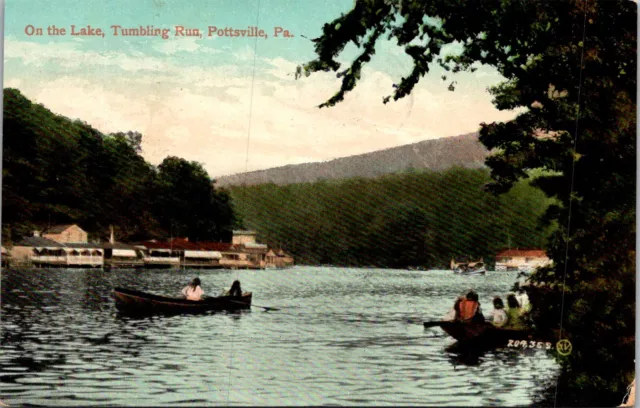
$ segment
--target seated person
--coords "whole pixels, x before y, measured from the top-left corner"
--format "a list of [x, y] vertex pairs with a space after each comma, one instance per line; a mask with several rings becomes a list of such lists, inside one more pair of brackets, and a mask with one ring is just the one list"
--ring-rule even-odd
[[459, 297], [458, 297], [454, 304], [453, 308], [443, 317], [443, 321], [455, 321], [458, 313], [459, 308], [459, 304], [462, 300], [466, 299], [462, 296], [461, 296]]
[[522, 313], [522, 314], [530, 312], [532, 308], [528, 295], [525, 290], [524, 291], [521, 287], [517, 292], [516, 296], [515, 296], [520, 306]]
[[506, 313], [508, 318], [507, 323], [504, 327], [506, 328], [519, 330], [523, 328], [522, 315], [522, 310], [519, 303], [516, 298], [515, 294], [510, 294], [507, 298], [508, 309]]
[[224, 291], [224, 296], [228, 296], [241, 297], [243, 292], [242, 291], [241, 286], [239, 280], [235, 280], [229, 290]]
[[508, 319], [507, 313], [504, 309], [504, 305], [502, 299], [499, 297], [495, 297], [493, 301], [494, 308], [493, 315], [493, 325], [497, 327], [502, 327], [507, 323]]
[[458, 303], [457, 307], [456, 320], [467, 323], [470, 322], [484, 322], [485, 319], [482, 313], [478, 299], [478, 295], [474, 291], [470, 291], [463, 300]]
[[182, 290], [182, 294], [189, 300], [194, 300], [198, 301], [202, 300], [202, 296], [205, 294], [200, 285], [201, 281], [197, 276], [193, 281]]

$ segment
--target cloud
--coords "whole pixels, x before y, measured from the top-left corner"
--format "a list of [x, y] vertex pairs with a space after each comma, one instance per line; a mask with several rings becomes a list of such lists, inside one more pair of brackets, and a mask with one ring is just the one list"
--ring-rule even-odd
[[243, 61], [253, 61], [254, 59], [257, 55], [256, 50], [257, 52], [257, 48], [246, 45], [245, 46], [238, 49], [233, 52], [233, 56], [238, 60]]
[[171, 39], [160, 42], [155, 42], [152, 46], [153, 49], [164, 54], [171, 55], [183, 52], [190, 53], [200, 53], [213, 55], [221, 53], [223, 51], [198, 43], [203, 40], [196, 37], [169, 37]]
[[281, 79], [292, 79], [298, 64], [287, 60], [283, 58], [275, 58], [273, 59], [265, 59], [265, 62], [268, 63], [271, 67], [266, 69], [266, 72], [274, 77]]
[[146, 129], [152, 117], [149, 100], [141, 98], [131, 98], [125, 93], [108, 89], [97, 83], [68, 76], [47, 83], [46, 87], [37, 88], [26, 95], [43, 104], [54, 113], [62, 114], [71, 118], [83, 120], [104, 133], [142, 129]]
[[45, 67], [53, 65], [70, 70], [78, 70], [86, 66], [115, 67], [128, 72], [135, 72], [144, 70], [151, 71], [163, 71], [166, 63], [160, 59], [148, 56], [135, 56], [122, 52], [109, 51], [99, 52], [81, 49], [83, 42], [51, 42], [43, 44], [12, 39], [6, 39], [5, 44], [5, 62], [10, 59], [20, 59], [25, 66]]
[[[252, 59], [227, 61], [215, 66], [178, 64], [172, 57], [172, 48], [164, 49], [169, 58], [154, 58], [141, 53], [134, 55], [118, 52], [87, 52], [72, 44], [36, 44], [11, 40], [5, 58], [20, 60], [23, 65], [7, 74], [7, 84], [15, 84], [29, 97], [58, 113], [83, 120], [104, 132], [136, 130], [143, 134], [143, 155], [155, 165], [170, 154], [201, 162], [213, 177], [250, 170], [352, 155], [433, 138], [450, 136], [475, 131], [480, 122], [511, 119], [515, 113], [496, 111], [485, 89], [495, 77], [477, 78], [470, 74], [460, 77], [456, 92], [449, 92], [441, 81], [426, 81], [419, 85], [411, 95], [399, 101], [384, 105], [381, 98], [392, 92], [395, 78], [369, 67], [363, 71], [361, 83], [337, 107], [321, 109], [316, 108], [340, 88], [340, 80], [332, 73], [320, 73], [298, 80], [292, 77], [296, 64], [283, 58], [257, 58], [255, 79]], [[63, 76], [49, 81], [36, 72], [47, 69], [43, 61], [56, 62], [65, 67], [75, 65], [76, 71], [70, 70]], [[127, 67], [122, 74], [105, 73], [99, 62]], [[201, 50], [197, 42], [184, 42], [184, 49]], [[246, 55], [247, 46], [236, 55], [242, 59]]]

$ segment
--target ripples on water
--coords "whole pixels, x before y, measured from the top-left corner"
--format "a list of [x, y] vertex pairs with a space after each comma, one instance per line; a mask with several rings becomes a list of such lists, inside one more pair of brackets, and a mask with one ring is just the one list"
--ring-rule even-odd
[[[413, 271], [298, 267], [288, 270], [250, 271], [110, 271], [69, 269], [33, 270], [2, 270], [2, 353], [0, 357], [0, 400], [11, 405], [152, 405], [156, 406], [241, 405], [385, 405], [489, 406], [529, 404], [543, 383], [557, 374], [557, 366], [543, 351], [497, 350], [478, 355], [461, 355], [445, 350], [455, 342], [438, 328], [424, 329], [421, 321], [440, 319], [449, 309], [457, 296], [472, 288], [478, 292], [486, 315], [491, 311], [491, 298], [508, 293], [517, 276], [512, 272], [469, 277], [457, 276], [448, 271]], [[130, 318], [117, 314], [110, 294], [113, 287], [120, 286], [174, 296], [196, 275], [200, 276], [206, 293], [216, 295], [238, 277], [245, 290], [254, 291], [254, 305], [280, 307], [280, 311], [264, 312], [255, 307], [251, 311], [185, 316]]]

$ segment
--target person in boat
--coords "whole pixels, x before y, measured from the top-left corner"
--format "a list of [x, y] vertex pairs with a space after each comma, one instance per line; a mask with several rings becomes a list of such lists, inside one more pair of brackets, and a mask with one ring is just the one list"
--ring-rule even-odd
[[461, 296], [456, 299], [452, 309], [443, 317], [443, 321], [455, 321], [457, 318], [457, 316], [459, 308], [459, 304], [462, 300], [466, 299], [462, 296]]
[[521, 288], [519, 288], [515, 296], [520, 306], [522, 314], [530, 312], [532, 307], [527, 294], [525, 290]]
[[472, 322], [484, 322], [485, 320], [481, 310], [480, 304], [478, 300], [478, 295], [474, 291], [470, 291], [465, 298], [460, 301], [457, 305], [456, 316], [456, 320], [467, 323]]
[[523, 325], [522, 318], [522, 310], [518, 301], [514, 294], [510, 294], [507, 298], [508, 311], [506, 312], [507, 316], [507, 323], [504, 327], [511, 329], [521, 329]]
[[507, 324], [508, 318], [507, 314], [504, 308], [504, 303], [500, 297], [495, 297], [493, 301], [494, 310], [493, 313], [493, 325], [497, 327], [502, 327]]
[[201, 283], [200, 279], [196, 276], [190, 284], [183, 288], [182, 293], [186, 299], [200, 301], [205, 293], [201, 287]]
[[226, 292], [225, 290], [224, 296], [228, 296], [241, 297], [243, 292], [242, 293], [241, 285], [239, 280], [235, 280], [232, 284], [232, 286]]

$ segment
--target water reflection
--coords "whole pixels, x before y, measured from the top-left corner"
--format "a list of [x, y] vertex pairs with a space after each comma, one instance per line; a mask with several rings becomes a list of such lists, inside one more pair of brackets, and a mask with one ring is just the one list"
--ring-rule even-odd
[[[473, 286], [484, 302], [509, 290], [515, 276], [504, 275], [466, 279], [443, 272], [299, 268], [283, 271], [159, 271], [131, 270], [106, 272], [99, 270], [5, 270], [2, 275], [2, 327], [0, 365], [0, 394], [9, 405], [163, 405], [178, 406], [219, 405], [495, 405], [528, 405], [542, 380], [553, 378], [557, 367], [545, 354], [506, 349], [471, 354], [447, 348], [456, 342], [438, 328], [423, 330], [422, 321], [438, 319], [449, 309], [456, 296]], [[245, 289], [253, 291], [256, 304], [278, 307], [280, 311], [246, 310], [188, 315], [134, 317], [118, 314], [111, 298], [112, 289], [119, 286], [166, 295], [174, 295], [198, 273], [207, 294], [215, 295], [237, 278]]]

